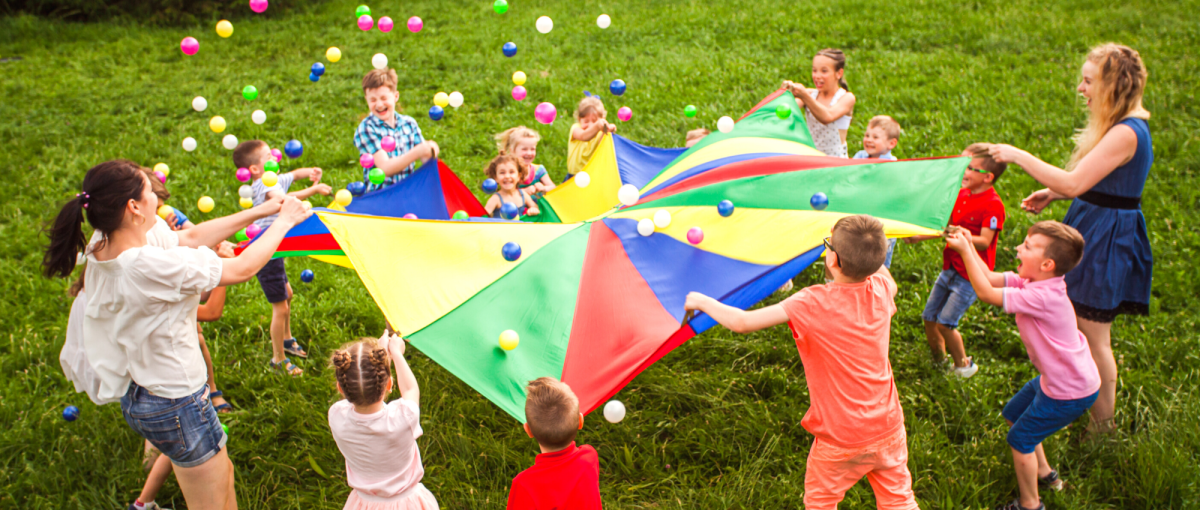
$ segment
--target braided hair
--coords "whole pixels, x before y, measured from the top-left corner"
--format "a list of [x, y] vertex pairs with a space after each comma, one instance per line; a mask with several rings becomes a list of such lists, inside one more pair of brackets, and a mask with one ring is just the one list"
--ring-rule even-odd
[[385, 397], [385, 390], [390, 379], [389, 359], [387, 351], [379, 346], [374, 339], [363, 338], [357, 341], [345, 345], [332, 354], [331, 361], [335, 369], [337, 381], [345, 398], [355, 405], [366, 406], [381, 402]]

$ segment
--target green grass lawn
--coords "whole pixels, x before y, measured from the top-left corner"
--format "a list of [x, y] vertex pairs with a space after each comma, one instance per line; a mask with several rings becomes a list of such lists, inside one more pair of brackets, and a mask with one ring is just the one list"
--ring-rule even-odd
[[[366, 109], [359, 85], [374, 53], [384, 52], [399, 73], [401, 108], [418, 120], [426, 137], [441, 143], [443, 158], [474, 189], [495, 149], [490, 135], [517, 124], [535, 125], [531, 109], [541, 100], [557, 104], [561, 117], [551, 126], [536, 126], [543, 137], [538, 158], [558, 180], [564, 174], [569, 113], [585, 90], [600, 92], [616, 77], [630, 87], [620, 99], [604, 94], [609, 112], [628, 104], [635, 116], [618, 131], [638, 142], [661, 147], [680, 146], [687, 130], [740, 114], [788, 78], [808, 83], [810, 56], [824, 46], [840, 47], [850, 56], [847, 78], [859, 101], [849, 139], [854, 153], [870, 116], [890, 113], [906, 130], [896, 154], [905, 158], [955, 154], [975, 141], [1009, 142], [1060, 165], [1067, 159], [1072, 130], [1084, 125], [1083, 105], [1073, 90], [1088, 47], [1111, 39], [1139, 49], [1151, 73], [1146, 97], [1157, 156], [1143, 201], [1156, 261], [1151, 317], [1117, 320], [1113, 341], [1122, 371], [1116, 433], [1099, 441], [1081, 441], [1082, 421], [1049, 439], [1045, 448], [1071, 488], [1045, 498], [1049, 508], [1200, 508], [1200, 391], [1194, 258], [1200, 253], [1196, 84], [1197, 2], [987, 1], [956, 3], [921, 0], [782, 2], [512, 1], [508, 15], [493, 14], [490, 2], [411, 1], [370, 6], [398, 21], [391, 34], [358, 31], [351, 1], [323, 2], [278, 18], [234, 17], [234, 37], [218, 39], [211, 22], [189, 27], [148, 28], [117, 21], [78, 25], [28, 17], [0, 18], [0, 58], [22, 57], [0, 64], [0, 171], [8, 191], [0, 206], [0, 307], [0, 508], [124, 508], [141, 490], [141, 441], [125, 424], [116, 405], [97, 407], [64, 380], [57, 360], [70, 304], [63, 281], [41, 278], [42, 227], [76, 191], [87, 168], [114, 157], [171, 165], [172, 203], [197, 221], [238, 210], [231, 155], [207, 127], [209, 116], [222, 114], [239, 140], [260, 138], [277, 147], [293, 137], [305, 143], [305, 156], [287, 165], [321, 166], [335, 188], [362, 177], [351, 135]], [[743, 336], [716, 327], [666, 356], [617, 395], [630, 414], [615, 426], [593, 413], [579, 439], [600, 451], [602, 496], [608, 508], [784, 508], [801, 506], [809, 435], [798, 424], [809, 404], [802, 366], [785, 326]], [[326, 409], [338, 397], [326, 357], [341, 343], [382, 330], [383, 318], [353, 272], [305, 259], [291, 259], [294, 331], [312, 353], [301, 379], [269, 372], [269, 307], [255, 283], [233, 287], [224, 318], [205, 327], [221, 386], [239, 412], [227, 417], [242, 509], [340, 508], [348, 492], [342, 458], [327, 428]], [[939, 245], [899, 246], [893, 269], [900, 286], [890, 356], [905, 413], [915, 492], [924, 508], [990, 508], [1015, 497], [1016, 486], [1000, 408], [1033, 373], [1011, 318], [977, 303], [961, 328], [982, 371], [964, 383], [931, 366], [919, 315], [940, 265]], [[513, 476], [532, 463], [537, 447], [510, 417], [414, 349], [410, 359], [422, 389], [424, 482], [445, 508], [500, 508]], [[1014, 247], [1035, 219], [1061, 219], [1068, 205], [1060, 202], [1034, 218], [1016, 206], [1038, 184], [1014, 167], [997, 186], [1010, 211], [997, 269], [1014, 269]], [[436, 123], [424, 115], [435, 91], [462, 91], [467, 103]], [[333, 45], [344, 54], [319, 83], [309, 83], [308, 69]], [[875, 508], [865, 480], [848, 493], [843, 508]], [[516, 69], [529, 74], [529, 98], [519, 104], [508, 96]], [[157, 499], [166, 507], [185, 506], [172, 480]], [[188, 34], [201, 40], [200, 53], [185, 57], [177, 45]], [[554, 32], [538, 35], [533, 21], [542, 14], [555, 19]], [[194, 205], [201, 194], [217, 199], [215, 212], [201, 215]], [[59, 414], [68, 403], [81, 407], [82, 418], [69, 424]], [[426, 22], [419, 35], [406, 31], [402, 21], [415, 14]], [[499, 47], [510, 39], [520, 46], [516, 58], [503, 58]], [[798, 286], [819, 282], [818, 266], [797, 277]], [[209, 110], [197, 114], [189, 105], [196, 94], [208, 98]], [[602, 12], [613, 16], [612, 28], [599, 30], [594, 20]], [[248, 104], [239, 91], [256, 84], [261, 96]], [[261, 127], [250, 122], [250, 112], [262, 108], [269, 118]], [[195, 153], [179, 148], [187, 135], [200, 141]], [[316, 282], [298, 283], [303, 268], [316, 270]], [[694, 120], [682, 115], [687, 103], [700, 107]]]

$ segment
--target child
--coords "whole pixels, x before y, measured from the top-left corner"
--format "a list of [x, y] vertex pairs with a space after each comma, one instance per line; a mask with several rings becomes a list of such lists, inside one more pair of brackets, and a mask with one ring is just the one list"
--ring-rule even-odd
[[576, 396], [568, 385], [552, 377], [542, 377], [529, 382], [526, 388], [525, 422], [524, 429], [528, 436], [537, 441], [541, 452], [536, 458], [534, 465], [518, 474], [513, 480], [507, 504], [508, 510], [550, 510], [554, 509], [597, 510], [602, 508], [599, 490], [599, 462], [596, 450], [588, 445], [576, 446], [575, 441], [578, 431], [583, 428], [584, 418]]
[[[269, 188], [263, 184], [264, 165], [271, 156], [270, 150], [266, 143], [259, 140], [251, 140], [240, 143], [234, 150], [233, 161], [236, 167], [249, 169], [253, 181], [251, 186], [253, 191], [252, 202], [256, 206], [268, 200], [284, 194], [304, 200], [318, 193], [328, 196], [332, 190], [329, 185], [320, 183], [323, 171], [319, 168], [303, 168], [277, 175], [277, 184]], [[292, 291], [286, 275], [284, 258], [276, 258], [267, 263], [256, 275], [264, 294], [272, 307], [272, 318], [270, 328], [273, 352], [270, 368], [280, 369], [293, 376], [301, 375], [303, 371], [291, 363], [290, 358], [285, 357], [285, 353], [300, 357], [307, 357], [307, 353], [292, 335], [290, 328], [290, 302]], [[286, 192], [295, 179], [309, 178], [313, 184], [307, 188], [296, 192]], [[264, 231], [274, 222], [276, 216], [272, 215], [254, 222]]]
[[812, 401], [801, 425], [815, 437], [807, 462], [804, 503], [807, 509], [834, 509], [849, 489], [865, 475], [871, 483], [879, 508], [917, 508], [907, 463], [908, 454], [903, 414], [888, 357], [891, 318], [897, 311], [893, 300], [898, 288], [883, 264], [886, 244], [882, 223], [868, 214], [840, 218], [825, 241], [825, 262], [834, 275], [834, 283], [807, 287], [778, 304], [751, 311], [739, 310], [695, 291], [686, 297], [685, 309], [703, 311], [714, 320], [737, 333], [746, 333], [788, 323], [798, 348]]
[[829, 156], [846, 158], [848, 154], [846, 140], [856, 99], [855, 95], [849, 92], [844, 76], [846, 59], [843, 51], [827, 48], [821, 50], [813, 57], [812, 68], [813, 89], [807, 89], [801, 84], [784, 80], [783, 87], [791, 90], [799, 106], [804, 108], [809, 129], [816, 148]]
[[898, 138], [902, 131], [898, 123], [891, 116], [880, 115], [872, 118], [869, 123], [863, 139], [863, 149], [854, 155], [853, 159], [877, 159], [894, 161], [898, 159], [890, 153], [898, 143]]
[[686, 148], [690, 148], [712, 132], [705, 128], [698, 128], [696, 129], [690, 130], [686, 133], [685, 146]]
[[[332, 354], [338, 392], [345, 398], [331, 405], [328, 414], [329, 426], [338, 448], [346, 459], [347, 483], [353, 488], [344, 507], [348, 509], [393, 510], [437, 510], [437, 500], [421, 483], [424, 472], [416, 440], [424, 433], [419, 422], [419, 390], [417, 381], [404, 357], [405, 341], [386, 332], [378, 341], [367, 338], [346, 345]], [[389, 354], [396, 367], [396, 385], [402, 397], [389, 403], [385, 400], [392, 388], [389, 365]]]
[[1100, 376], [1085, 336], [1078, 329], [1074, 308], [1067, 295], [1063, 275], [1076, 266], [1082, 257], [1085, 242], [1080, 233], [1074, 228], [1055, 221], [1041, 221], [1030, 227], [1023, 243], [1017, 247], [1018, 268], [1016, 274], [1009, 272], [998, 274], [987, 269], [970, 236], [960, 230], [950, 236], [949, 245], [964, 259], [971, 285], [981, 301], [1003, 308], [1004, 312], [1014, 314], [1019, 333], [1031, 361], [1040, 375], [1027, 383], [1005, 406], [1002, 413], [1010, 426], [1007, 441], [1012, 450], [1020, 497], [1003, 508], [1007, 510], [1044, 510], [1038, 494], [1039, 486], [1060, 491], [1063, 484], [1057, 473], [1049, 464], [1041, 443], [1052, 434], [1065, 427], [1087, 412], [1099, 395]]
[[521, 180], [519, 187], [524, 190], [532, 189], [532, 193], [544, 192], [553, 190], [556, 186], [543, 165], [536, 165], [532, 162], [536, 156], [538, 143], [541, 139], [537, 132], [524, 126], [517, 126], [495, 135], [499, 154], [510, 154], [518, 156], [527, 170], [527, 176]]
[[[943, 252], [943, 268], [931, 291], [922, 316], [928, 343], [934, 363], [942, 363], [948, 350], [953, 360], [953, 374], [968, 379], [978, 371], [978, 365], [966, 355], [962, 337], [957, 328], [959, 320], [976, 299], [976, 295], [970, 284], [962, 258], [947, 246]], [[1006, 216], [1003, 203], [993, 187], [1008, 165], [999, 163], [986, 153], [987, 144], [977, 143], [970, 146], [963, 152], [963, 156], [973, 156], [964, 175], [961, 189], [950, 219], [950, 230], [963, 229], [967, 230], [974, 245], [990, 270], [995, 268], [995, 252], [999, 231], [1003, 229]], [[941, 236], [918, 236], [904, 239], [906, 243], [913, 243]]]
[[514, 219], [516, 218], [504, 218], [502, 211], [502, 204], [509, 203], [518, 207], [517, 217], [524, 215], [538, 215], [540, 211], [531, 196], [517, 186], [526, 179], [528, 168], [520, 158], [511, 154], [501, 154], [493, 159], [485, 169], [485, 173], [497, 182], [500, 189], [490, 197], [485, 205], [485, 211], [494, 218]]
[[[368, 154], [374, 157], [374, 166], [383, 171], [386, 178], [381, 184], [372, 183], [368, 177], [370, 169], [364, 169], [364, 180], [367, 184], [367, 192], [396, 184], [414, 172], [416, 160], [423, 163], [436, 156], [441, 150], [436, 142], [425, 140], [414, 118], [396, 113], [397, 89], [397, 75], [394, 69], [374, 69], [363, 76], [362, 87], [370, 112], [360, 123], [354, 135], [354, 144], [361, 154]], [[382, 147], [383, 139], [389, 136], [395, 141], [395, 149], [386, 152]]]
[[602, 102], [597, 96], [589, 95], [581, 100], [575, 113], [576, 124], [572, 124], [568, 146], [568, 175], [575, 175], [587, 165], [605, 133], [615, 132], [616, 126], [605, 121], [606, 111]]

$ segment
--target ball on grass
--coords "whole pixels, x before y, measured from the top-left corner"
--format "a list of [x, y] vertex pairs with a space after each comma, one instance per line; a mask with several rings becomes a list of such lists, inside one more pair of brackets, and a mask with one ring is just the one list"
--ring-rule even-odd
[[527, 90], [522, 86], [517, 85], [512, 90], [512, 96], [514, 100], [521, 101], [527, 97]]
[[215, 116], [210, 119], [209, 126], [212, 131], [216, 133], [220, 133], [224, 131], [226, 127], [226, 121], [220, 116]]
[[555, 106], [548, 102], [542, 102], [535, 109], [535, 119], [542, 124], [549, 124], [553, 123], [556, 117], [557, 113]]
[[161, 172], [165, 175], [169, 176], [170, 172], [169, 166], [161, 162], [154, 165], [153, 170], [156, 171]]
[[357, 25], [360, 29], [364, 31], [368, 31], [374, 26], [374, 22], [373, 18], [369, 15], [363, 15], [357, 18]]
[[374, 68], [377, 69], [385, 69], [388, 65], [388, 60], [387, 56], [382, 53], [378, 53], [373, 56], [371, 61]]
[[80, 415], [80, 411], [79, 408], [73, 405], [68, 405], [63, 411], [62, 416], [65, 421], [72, 422], [78, 419]]
[[243, 88], [242, 93], [243, 97], [248, 101], [252, 101], [258, 97], [258, 92], [257, 88], [253, 85], [247, 85]]
[[684, 112], [686, 117], [691, 118], [695, 117], [698, 111], [697, 107], [693, 105], [686, 105]]
[[204, 111], [207, 107], [207, 102], [205, 98], [201, 96], [196, 96], [192, 102], [192, 106], [195, 111], [200, 112]]
[[240, 198], [247, 199], [251, 199], [253, 195], [253, 188], [249, 185], [243, 185], [239, 187], [238, 193]]
[[182, 146], [184, 150], [189, 152], [194, 151], [197, 147], [197, 143], [195, 139], [191, 137], [186, 137], [182, 142]]
[[545, 34], [549, 33], [553, 28], [553, 22], [551, 18], [547, 16], [542, 16], [537, 19], [535, 24], [536, 28], [540, 33]]
[[520, 71], [515, 71], [512, 76], [512, 80], [514, 84], [520, 86], [525, 84], [527, 80], [527, 76], [524, 72]]
[[626, 84], [623, 80], [619, 79], [614, 79], [610, 84], [610, 92], [614, 95], [618, 96], [622, 95], [626, 92], [627, 88]]
[[394, 22], [389, 16], [384, 16], [379, 19], [378, 23], [378, 27], [380, 31], [386, 33], [391, 31], [394, 27]]
[[438, 106], [443, 108], [449, 105], [449, 96], [444, 92], [439, 91], [434, 95], [433, 103]]
[[239, 168], [235, 174], [236, 179], [241, 182], [249, 182], [251, 177], [250, 169], [244, 168]]
[[268, 7], [268, 0], [250, 0], [249, 5], [253, 12], [257, 13], [261, 13], [266, 11]]
[[355, 15], [356, 17], [360, 17], [366, 15], [370, 15], [372, 10], [366, 5], [360, 5], [356, 8]]
[[321, 77], [324, 74], [326, 69], [323, 63], [317, 62], [310, 67], [310, 73]]
[[430, 118], [435, 121], [441, 120], [444, 116], [444, 109], [440, 106], [434, 105], [430, 107], [428, 114]]
[[285, 145], [284, 149], [284, 153], [290, 158], [297, 158], [301, 156], [303, 152], [303, 148], [302, 144], [297, 140], [293, 139], [288, 141]]
[[239, 142], [236, 136], [231, 134], [225, 135], [222, 140], [222, 143], [225, 148], [229, 150], [233, 150], [237, 147]]
[[198, 50], [199, 46], [199, 42], [194, 38], [189, 36], [181, 40], [180, 47], [182, 52], [186, 55], [190, 56], [196, 54]]
[[605, 419], [611, 423], [617, 423], [623, 420], [626, 414], [626, 408], [620, 401], [612, 400], [605, 404], [603, 412]]
[[502, 50], [503, 54], [507, 57], [512, 57], [516, 55], [518, 50], [517, 45], [512, 42], [507, 42], [502, 46]]
[[624, 106], [619, 109], [617, 113], [618, 119], [623, 122], [627, 122], [631, 120], [632, 116], [632, 112], [631, 108], [627, 106]]
[[[278, 158], [280, 157], [273, 154], [271, 159], [264, 163], [264, 170], [271, 172], [277, 172], [279, 169]], [[273, 152], [278, 149], [272, 149]]]
[[260, 125], [266, 122], [266, 113], [262, 110], [255, 110], [252, 114], [252, 121], [256, 124]]
[[198, 201], [197, 207], [202, 213], [206, 213], [210, 212], [214, 209], [215, 205], [214, 201], [211, 197], [207, 196], [202, 196]]
[[448, 103], [450, 107], [456, 108], [461, 107], [464, 101], [464, 98], [461, 92], [455, 91], [450, 93], [448, 97]]
[[494, 11], [498, 14], [503, 14], [507, 12], [509, 7], [506, 0], [494, 0], [493, 7]]
[[423, 22], [421, 18], [414, 16], [409, 18], [407, 22], [407, 26], [410, 31], [414, 33], [420, 32], [423, 27]]
[[608, 28], [611, 24], [611, 17], [606, 14], [601, 14], [597, 19], [596, 23], [599, 28], [604, 29]]
[[325, 56], [329, 62], [334, 63], [339, 61], [341, 57], [341, 52], [339, 48], [335, 47], [331, 47], [326, 50]]
[[735, 125], [735, 121], [731, 117], [727, 116], [723, 116], [718, 120], [717, 125], [718, 131], [722, 133], [729, 133], [734, 129]]
[[306, 283], [312, 282], [315, 276], [314, 272], [309, 269], [304, 269], [301, 274], [301, 280]]

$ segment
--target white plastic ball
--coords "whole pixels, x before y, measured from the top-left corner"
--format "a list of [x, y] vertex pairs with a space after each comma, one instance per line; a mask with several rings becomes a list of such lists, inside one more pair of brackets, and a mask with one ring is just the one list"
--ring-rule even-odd
[[197, 143], [195, 139], [191, 137], [187, 137], [182, 141], [182, 146], [185, 151], [193, 151], [197, 148]]
[[656, 211], [653, 217], [653, 222], [656, 227], [661, 229], [665, 228], [669, 226], [671, 222], [671, 215], [666, 209], [661, 209]]
[[448, 103], [450, 107], [456, 108], [460, 107], [464, 101], [463, 95], [459, 92], [456, 91], [449, 94], [448, 99]]
[[249, 199], [253, 197], [253, 191], [250, 185], [241, 185], [238, 190], [239, 197]]
[[722, 133], [728, 133], [733, 130], [735, 125], [735, 121], [731, 117], [727, 116], [723, 116], [718, 120], [717, 125], [718, 130]]
[[387, 68], [388, 64], [388, 58], [383, 53], [378, 53], [373, 56], [371, 61], [374, 68], [379, 69], [383, 69]]
[[626, 414], [626, 408], [620, 401], [612, 400], [607, 403], [604, 407], [603, 413], [606, 420], [611, 423], [617, 423], [623, 420]]
[[596, 23], [599, 28], [604, 29], [608, 28], [611, 24], [611, 19], [609, 15], [605, 14], [601, 14], [597, 19]]
[[198, 112], [204, 111], [207, 107], [207, 102], [205, 98], [200, 96], [198, 96], [193, 99], [192, 104], [193, 109]]
[[539, 32], [543, 34], [549, 33], [553, 28], [553, 22], [551, 18], [547, 16], [542, 16], [537, 19], [536, 23], [536, 27]]
[[590, 183], [590, 174], [584, 171], [581, 171], [575, 175], [573, 179], [576, 185], [580, 188], [586, 188]]
[[236, 148], [239, 142], [236, 136], [229, 134], [224, 137], [222, 141], [223, 146], [228, 150], [232, 150]]
[[655, 232], [655, 226], [653, 220], [648, 218], [644, 218], [638, 221], [637, 230], [640, 235], [645, 236], [649, 236]]
[[266, 122], [266, 113], [262, 110], [255, 110], [252, 114], [252, 121], [256, 124], [260, 125]]
[[620, 203], [626, 206], [630, 206], [636, 204], [640, 197], [640, 192], [637, 187], [631, 184], [625, 184], [618, 190], [618, 199]]

